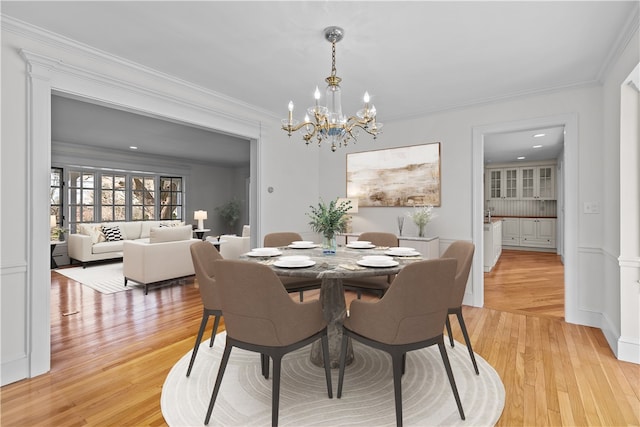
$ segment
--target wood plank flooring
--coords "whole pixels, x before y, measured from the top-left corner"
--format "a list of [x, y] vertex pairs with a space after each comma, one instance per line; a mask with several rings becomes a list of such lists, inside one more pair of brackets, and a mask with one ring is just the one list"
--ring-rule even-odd
[[564, 268], [559, 255], [552, 253], [512, 250], [503, 250], [501, 257], [491, 272], [484, 274], [485, 297], [484, 306], [492, 309], [517, 313], [547, 316], [564, 319]]
[[[161, 389], [166, 376], [175, 362], [192, 348], [200, 320], [202, 308], [196, 283], [188, 279], [180, 285], [150, 290], [147, 296], [140, 290], [102, 295], [52, 271], [51, 315], [52, 341], [52, 370], [47, 374], [5, 386], [1, 390], [1, 426], [72, 426], [79, 425], [158, 426], [165, 425], [160, 408]], [[506, 390], [506, 404], [498, 426], [563, 425], [640, 425], [640, 366], [615, 360], [600, 330], [565, 323], [561, 318], [526, 310], [526, 304], [517, 303], [508, 310], [464, 307], [463, 311], [475, 352], [489, 362], [501, 376]], [[453, 334], [459, 342], [463, 340], [457, 321], [452, 318]], [[527, 270], [516, 261], [502, 268]], [[317, 296], [316, 291], [304, 293], [307, 299]]]

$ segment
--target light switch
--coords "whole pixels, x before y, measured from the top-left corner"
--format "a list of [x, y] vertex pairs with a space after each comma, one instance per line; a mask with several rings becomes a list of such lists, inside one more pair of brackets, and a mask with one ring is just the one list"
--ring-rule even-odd
[[586, 214], [598, 214], [599, 212], [599, 203], [595, 202], [584, 202], [583, 206], [583, 212]]

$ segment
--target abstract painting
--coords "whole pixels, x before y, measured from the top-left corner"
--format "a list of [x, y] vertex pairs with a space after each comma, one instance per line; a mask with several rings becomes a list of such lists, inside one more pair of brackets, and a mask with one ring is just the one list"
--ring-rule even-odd
[[358, 198], [360, 207], [407, 207], [430, 205], [441, 206], [440, 142], [347, 154], [347, 188], [346, 195], [350, 198]]

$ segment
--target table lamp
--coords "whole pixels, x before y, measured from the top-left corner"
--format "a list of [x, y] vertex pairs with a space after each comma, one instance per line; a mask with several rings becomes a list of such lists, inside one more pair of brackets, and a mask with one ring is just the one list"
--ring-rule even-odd
[[194, 213], [194, 219], [198, 221], [198, 229], [202, 230], [203, 228], [204, 230], [204, 222], [207, 218], [207, 211], [201, 210], [196, 210]]
[[55, 215], [50, 215], [50, 228], [53, 228], [57, 226], [57, 216]]

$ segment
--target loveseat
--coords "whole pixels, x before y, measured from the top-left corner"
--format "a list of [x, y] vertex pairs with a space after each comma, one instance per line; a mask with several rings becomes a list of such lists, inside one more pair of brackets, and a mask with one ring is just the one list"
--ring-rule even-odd
[[193, 239], [191, 226], [179, 226], [175, 227], [151, 227], [149, 239], [127, 240], [123, 241], [123, 267], [124, 283], [126, 287], [129, 280], [144, 285], [145, 294], [148, 294], [148, 286], [171, 280], [193, 275], [195, 274], [189, 246], [200, 240]]
[[148, 242], [151, 229], [155, 227], [162, 227], [185, 226], [182, 221], [144, 221], [122, 222], [94, 223], [77, 224], [77, 232], [68, 236], [68, 251], [71, 262], [77, 261], [86, 267], [87, 262], [123, 258], [123, 242], [139, 240]]

